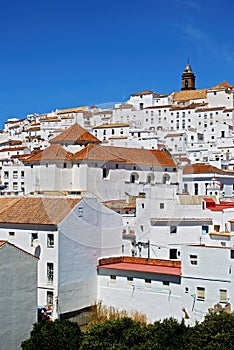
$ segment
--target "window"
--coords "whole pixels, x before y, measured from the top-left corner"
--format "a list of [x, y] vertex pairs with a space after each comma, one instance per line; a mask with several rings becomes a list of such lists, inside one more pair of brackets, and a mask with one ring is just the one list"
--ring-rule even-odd
[[78, 207], [77, 212], [78, 210], [78, 217], [83, 217], [83, 207]]
[[52, 283], [54, 278], [54, 267], [53, 263], [47, 263], [47, 277], [48, 283]]
[[164, 209], [164, 203], [160, 203], [160, 209]]
[[202, 234], [207, 234], [209, 229], [209, 227], [205, 225], [202, 225]]
[[169, 259], [177, 259], [177, 249], [170, 249], [169, 254]]
[[142, 209], [144, 209], [144, 203], [141, 204]]
[[31, 246], [33, 246], [34, 241], [38, 239], [38, 233], [36, 232], [32, 233], [31, 234]]
[[110, 281], [112, 282], [116, 282], [116, 275], [110, 275]]
[[190, 255], [190, 264], [193, 265], [197, 265], [198, 263], [198, 259], [197, 255]]
[[13, 179], [17, 179], [18, 175], [18, 172], [17, 171], [13, 171]]
[[187, 287], [185, 287], [185, 293], [187, 294], [189, 292], [189, 288]]
[[63, 165], [63, 168], [66, 168], [67, 166], [67, 164], [65, 162]]
[[205, 300], [205, 288], [201, 287], [197, 287], [197, 300], [203, 300], [201, 301]]
[[24, 178], [24, 171], [21, 171], [21, 178]]
[[214, 231], [216, 232], [220, 232], [220, 225], [214, 225]]
[[9, 236], [12, 237], [16, 236], [15, 235], [15, 232], [9, 232]]
[[47, 291], [47, 305], [53, 305], [53, 292], [49, 291]]
[[168, 281], [163, 281], [163, 285], [168, 286], [170, 285], [170, 282]]
[[224, 303], [228, 302], [227, 301], [227, 290], [221, 289], [219, 291], [219, 302]]
[[13, 190], [17, 190], [18, 188], [18, 183], [17, 182], [13, 182]]
[[112, 129], [112, 135], [116, 134], [115, 133], [115, 129]]
[[151, 279], [145, 279], [145, 283], [149, 283], [150, 284], [151, 283]]
[[177, 232], [177, 226], [170, 226], [170, 234], [176, 234]]
[[169, 184], [170, 182], [170, 176], [168, 174], [164, 174], [163, 177], [162, 181], [164, 185], [165, 184]]
[[135, 173], [133, 173], [132, 175], [131, 173], [130, 179], [130, 183], [136, 183], [139, 178], [139, 175]]
[[109, 169], [105, 168], [103, 168], [102, 171], [103, 175], [102, 173], [103, 177], [103, 178], [107, 178], [108, 177]]
[[198, 183], [194, 183], [194, 195], [198, 195]]
[[8, 171], [4, 171], [4, 179], [8, 179], [9, 177], [9, 172]]
[[47, 247], [54, 247], [54, 234], [48, 234], [47, 237]]

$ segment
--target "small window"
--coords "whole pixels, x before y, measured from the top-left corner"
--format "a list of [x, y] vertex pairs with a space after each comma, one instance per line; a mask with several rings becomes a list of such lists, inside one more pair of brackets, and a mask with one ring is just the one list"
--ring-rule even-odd
[[78, 207], [77, 211], [78, 209], [78, 217], [83, 217], [83, 207]]
[[47, 291], [47, 305], [53, 305], [53, 292], [49, 291]]
[[133, 282], [133, 277], [127, 277], [127, 281], [129, 282]]
[[47, 237], [47, 247], [54, 247], [54, 234], [48, 234]]
[[151, 279], [145, 279], [145, 283], [149, 283], [150, 284], [151, 283]]
[[187, 287], [185, 287], [185, 292], [186, 294], [189, 293], [189, 288]]
[[116, 275], [110, 275], [110, 279], [114, 281], [116, 280]]
[[163, 281], [163, 285], [168, 286], [170, 285], [170, 282], [168, 281]]
[[32, 233], [31, 234], [31, 246], [33, 246], [34, 241], [38, 239], [38, 233], [36, 232]]
[[202, 234], [207, 234], [209, 230], [209, 227], [205, 225], [202, 225]]
[[190, 264], [193, 265], [198, 265], [198, 259], [197, 255], [190, 255]]
[[63, 168], [66, 168], [67, 166], [67, 164], [65, 162], [63, 165]]
[[177, 226], [170, 226], [170, 234], [176, 234], [177, 232]]
[[221, 289], [219, 291], [219, 298], [220, 298], [219, 302], [224, 303], [228, 302], [227, 301], [227, 290]]
[[205, 299], [205, 288], [201, 287], [197, 287], [197, 300], [201, 300], [204, 301]]
[[160, 203], [160, 209], [164, 209], [164, 203]]
[[144, 207], [144, 203], [141, 204], [142, 208], [143, 210], [145, 206]]
[[47, 263], [47, 275], [48, 283], [52, 283], [54, 279], [54, 264], [52, 263]]
[[173, 249], [175, 248], [169, 250], [169, 259], [177, 259], [177, 249]]
[[108, 176], [108, 172], [109, 172], [107, 168], [103, 168], [102, 170], [103, 174], [103, 178], [107, 178]]
[[9, 232], [9, 236], [11, 237], [15, 236], [15, 232]]

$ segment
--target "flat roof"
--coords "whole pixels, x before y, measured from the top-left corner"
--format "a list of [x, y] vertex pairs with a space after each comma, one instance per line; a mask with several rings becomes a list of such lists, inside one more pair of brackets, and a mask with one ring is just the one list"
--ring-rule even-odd
[[171, 267], [168, 266], [150, 265], [136, 263], [116, 262], [117, 263], [103, 265], [99, 265], [97, 266], [100, 270], [100, 268], [118, 270], [127, 271], [144, 272], [156, 274], [163, 274], [168, 275], [181, 276], [181, 267], [175, 267], [171, 266]]

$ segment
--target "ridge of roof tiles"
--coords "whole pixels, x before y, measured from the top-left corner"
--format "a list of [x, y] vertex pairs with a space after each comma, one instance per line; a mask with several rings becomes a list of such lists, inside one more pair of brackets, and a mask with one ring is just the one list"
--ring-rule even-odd
[[73, 154], [73, 153], [66, 151], [63, 147], [58, 144], [55, 144], [48, 147], [41, 151], [37, 152], [37, 153], [32, 155], [28, 158], [25, 159], [26, 162], [31, 162], [46, 161], [55, 160], [59, 161], [72, 160]]
[[0, 198], [0, 223], [17, 224], [24, 224], [47, 225], [55, 225], [62, 221], [81, 200], [81, 198], [50, 198], [46, 197], [34, 198], [25, 197], [23, 198]]
[[165, 150], [153, 150], [134, 148], [130, 148], [110, 146], [92, 145], [88, 145], [83, 149], [75, 153], [72, 160], [91, 160], [110, 161], [121, 162], [129, 164], [147, 165], [158, 166], [169, 166], [176, 167], [176, 163]]
[[96, 143], [100, 143], [101, 141], [85, 129], [78, 124], [73, 124], [72, 126], [65, 130], [55, 137], [50, 140], [51, 145], [52, 144], [56, 144], [58, 143], [63, 144], [67, 143], [72, 144], [81, 144]]
[[226, 174], [231, 173], [224, 170], [208, 164], [201, 163], [198, 163], [194, 164], [188, 164], [183, 167], [183, 174], [194, 174], [205, 173], [222, 174]]

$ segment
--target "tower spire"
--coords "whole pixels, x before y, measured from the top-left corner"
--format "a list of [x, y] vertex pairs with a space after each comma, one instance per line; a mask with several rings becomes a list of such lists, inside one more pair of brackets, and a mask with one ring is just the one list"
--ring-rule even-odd
[[182, 85], [181, 90], [195, 90], [195, 76], [190, 65], [189, 61], [189, 57], [188, 56], [187, 64], [184, 71], [183, 70], [182, 79]]

